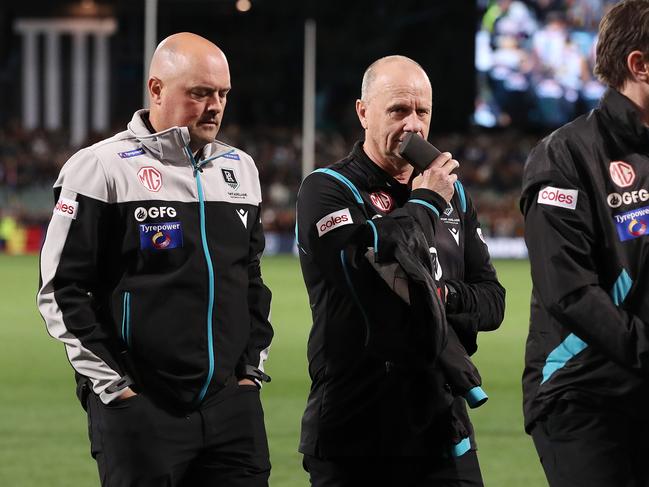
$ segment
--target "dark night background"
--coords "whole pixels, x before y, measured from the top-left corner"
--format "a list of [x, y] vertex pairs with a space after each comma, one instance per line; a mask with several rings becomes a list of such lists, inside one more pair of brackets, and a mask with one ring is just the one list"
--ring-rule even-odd
[[[418, 61], [430, 75], [434, 91], [433, 132], [466, 130], [473, 109], [475, 84], [473, 63], [476, 7], [472, 0], [338, 1], [288, 1], [252, 0], [252, 10], [242, 13], [235, 10], [235, 0], [160, 0], [158, 7], [158, 40], [178, 31], [191, 31], [211, 39], [225, 51], [229, 59], [233, 86], [225, 122], [235, 122], [243, 126], [270, 125], [301, 126], [304, 20], [311, 17], [317, 21], [317, 58], [318, 128], [325, 131], [330, 128], [344, 131], [357, 130], [353, 104], [360, 91], [361, 74], [370, 63], [381, 56], [398, 53], [409, 56]], [[143, 77], [144, 2], [137, 0], [96, 1], [100, 15], [117, 17], [118, 31], [110, 38], [111, 56], [111, 119], [119, 128], [141, 104]], [[15, 18], [68, 16], [79, 13], [79, 2], [32, 1], [3, 3], [0, 7], [0, 123], [20, 119], [21, 40], [12, 28]], [[69, 69], [64, 69], [62, 83], [66, 100], [69, 81]], [[63, 37], [61, 53], [66, 53], [70, 40]], [[69, 64], [64, 54], [61, 60]]]

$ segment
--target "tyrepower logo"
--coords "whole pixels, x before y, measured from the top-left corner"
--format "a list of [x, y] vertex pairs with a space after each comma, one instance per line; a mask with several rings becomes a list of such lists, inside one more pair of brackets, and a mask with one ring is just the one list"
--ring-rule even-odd
[[637, 238], [647, 234], [649, 218], [649, 207], [642, 207], [615, 215], [614, 218], [618, 235], [621, 241], [624, 241]]
[[609, 166], [609, 171], [611, 178], [615, 184], [619, 187], [625, 188], [631, 186], [635, 180], [635, 173], [633, 167], [629, 164], [625, 162], [621, 161], [612, 161]]
[[162, 185], [162, 177], [160, 172], [156, 168], [149, 166], [144, 167], [140, 168], [137, 174], [139, 180], [141, 184], [151, 192], [157, 192], [161, 189]]
[[320, 237], [332, 230], [341, 226], [353, 223], [349, 209], [346, 208], [341, 210], [328, 214], [316, 223], [316, 227], [318, 232], [319, 237]]
[[549, 186], [543, 188], [539, 191], [537, 203], [575, 210], [578, 196], [578, 191], [576, 190], [557, 188]]
[[620, 193], [612, 193], [608, 195], [607, 200], [608, 205], [613, 208], [617, 208], [623, 205], [629, 205], [635, 203], [649, 201], [649, 192], [645, 189], [641, 189], [632, 191]]
[[148, 218], [163, 218], [168, 217], [175, 218], [177, 215], [175, 208], [162, 206], [163, 207], [153, 207], [149, 208], [139, 207], [135, 209], [134, 213], [135, 221], [142, 222]]
[[64, 217], [72, 219], [76, 219], [76, 217], [78, 206], [78, 202], [76, 201], [61, 197], [57, 202], [54, 208], [53, 213], [55, 215], [57, 214]]

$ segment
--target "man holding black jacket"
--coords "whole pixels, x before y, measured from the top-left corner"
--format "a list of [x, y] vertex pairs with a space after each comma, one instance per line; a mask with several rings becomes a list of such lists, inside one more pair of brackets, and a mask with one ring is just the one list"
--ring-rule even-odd
[[[497, 326], [501, 321], [504, 293], [496, 280], [485, 245], [481, 242], [473, 209], [452, 171], [459, 165], [448, 152], [441, 155], [421, 174], [413, 178], [413, 167], [398, 155], [398, 145], [410, 131], [426, 138], [432, 113], [432, 90], [427, 75], [416, 62], [401, 56], [391, 56], [374, 62], [364, 74], [361, 99], [355, 107], [366, 136], [345, 159], [309, 175], [303, 183], [297, 201], [297, 237], [301, 264], [313, 314], [313, 324], [308, 347], [309, 369], [312, 385], [302, 425], [300, 450], [304, 455], [304, 465], [314, 486], [400, 485], [482, 485], [477, 458], [470, 444], [470, 422], [454, 413], [454, 396], [438, 360], [444, 349], [448, 332], [443, 305], [435, 292], [432, 310], [420, 306], [421, 290], [407, 280], [400, 284], [398, 276], [389, 284], [376, 271], [395, 264], [407, 252], [429, 270], [445, 295], [442, 274], [447, 273], [458, 280], [447, 281], [458, 325], [457, 334], [467, 344], [475, 340], [477, 328]], [[495, 316], [481, 303], [494, 299]], [[401, 287], [407, 304], [392, 291]], [[480, 292], [482, 281], [494, 291]], [[448, 256], [448, 263], [438, 264], [442, 255]], [[472, 260], [463, 262], [468, 251]]]
[[649, 396], [649, 310], [647, 270], [649, 217], [649, 0], [628, 0], [615, 5], [600, 23], [595, 72], [609, 87], [598, 108], [568, 124], [544, 139], [530, 154], [525, 170], [521, 206], [526, 222], [526, 240], [530, 255], [533, 283], [530, 327], [523, 380], [525, 428], [532, 435], [550, 486], [627, 487], [649, 486], [649, 464], [646, 458], [646, 438], [649, 433], [649, 420], [644, 407]]

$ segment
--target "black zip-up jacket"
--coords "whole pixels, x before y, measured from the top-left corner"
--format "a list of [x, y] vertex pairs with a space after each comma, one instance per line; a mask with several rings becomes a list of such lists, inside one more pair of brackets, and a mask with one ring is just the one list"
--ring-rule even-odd
[[147, 111], [136, 112], [126, 131], [78, 152], [65, 164], [54, 187], [56, 204], [41, 254], [41, 285], [37, 302], [50, 334], [63, 342], [79, 381], [87, 381], [105, 404], [115, 399], [127, 385], [178, 409], [193, 408], [208, 400], [230, 380], [247, 376], [263, 377], [263, 366], [273, 333], [268, 320], [271, 294], [262, 281], [259, 262], [265, 244], [260, 219], [261, 194], [256, 166], [246, 153], [216, 141], [204, 147], [198, 162], [188, 149], [189, 133], [185, 126], [151, 134], [147, 126]]
[[[477, 350], [477, 340], [478, 332], [492, 331], [497, 329], [503, 321], [505, 308], [505, 290], [500, 284], [490, 258], [489, 251], [482, 234], [476, 209], [469, 194], [460, 183], [456, 183], [456, 191], [448, 205], [440, 215], [440, 220], [435, 237], [442, 279], [449, 290], [446, 305], [446, 315], [449, 326], [453, 328], [467, 352], [471, 355]], [[471, 449], [476, 449], [473, 427], [467, 412], [467, 402], [462, 398], [457, 397], [453, 404], [453, 415], [458, 426], [460, 442], [455, 442], [453, 454], [460, 455]], [[487, 376], [485, 388], [489, 389], [489, 380]]]
[[[378, 261], [393, 261], [398, 242], [397, 220], [408, 220], [430, 243], [435, 241], [435, 230], [446, 204], [440, 196], [426, 189], [410, 190], [383, 171], [365, 155], [360, 142], [348, 157], [326, 169], [317, 171], [305, 179], [299, 192], [297, 210], [297, 238], [302, 269], [313, 313], [313, 324], [308, 347], [309, 368], [312, 386], [303, 420], [300, 451], [306, 454], [325, 456], [385, 455], [427, 455], [450, 450], [456, 432], [448, 420], [436, 421], [447, 412], [453, 399], [436, 360], [446, 340], [445, 320], [422, 327], [417, 314], [400, 302], [363, 256], [368, 247], [373, 247]], [[364, 309], [369, 298], [375, 304], [370, 309]], [[434, 246], [430, 251], [436, 257]]]
[[649, 313], [647, 261], [649, 224], [649, 129], [643, 125], [631, 101], [615, 90], [607, 90], [599, 107], [552, 133], [531, 152], [525, 167], [521, 205], [526, 225], [525, 234], [530, 257], [533, 284], [530, 327], [527, 343], [523, 380], [525, 424], [529, 432], [536, 421], [549, 411], [558, 398], [589, 402], [606, 408], [619, 408], [630, 414], [646, 416], [639, 406], [646, 397], [649, 362]]

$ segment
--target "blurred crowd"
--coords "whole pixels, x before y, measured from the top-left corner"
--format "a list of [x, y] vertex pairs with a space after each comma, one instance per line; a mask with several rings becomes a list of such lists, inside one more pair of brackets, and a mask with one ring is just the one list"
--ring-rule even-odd
[[619, 0], [490, 0], [481, 2], [481, 20], [476, 39], [476, 62], [479, 98], [476, 104], [475, 121], [481, 126], [556, 127], [565, 124], [577, 115], [594, 107], [605, 88], [593, 77], [597, 27], [602, 15]]
[[[461, 164], [459, 171], [460, 178], [477, 206], [485, 235], [497, 237], [513, 237], [522, 235], [522, 220], [518, 207], [522, 170], [527, 155], [539, 137], [508, 131], [497, 133], [488, 133], [431, 135], [430, 140], [443, 151], [450, 151]], [[64, 134], [43, 131], [27, 132], [15, 125], [0, 129], [0, 241], [7, 241], [16, 228], [44, 228], [51, 214], [53, 202], [51, 188], [62, 165], [73, 153]], [[267, 232], [293, 233], [295, 221], [295, 202], [301, 179], [301, 134], [299, 129], [277, 128], [261, 128], [243, 131], [234, 123], [225, 126], [219, 138], [248, 152], [258, 164], [263, 193], [263, 222]], [[316, 139], [316, 166], [325, 166], [345, 156], [350, 150], [358, 134], [343, 135], [335, 132], [318, 132]], [[38, 240], [40, 234], [34, 230], [33, 240]], [[99, 134], [87, 143], [101, 138]], [[28, 231], [23, 240], [30, 238]]]

